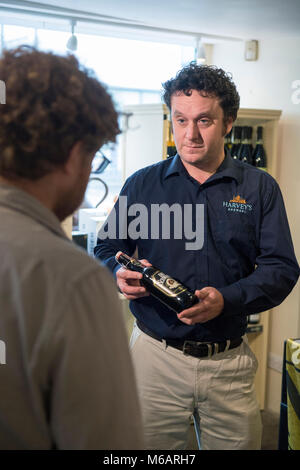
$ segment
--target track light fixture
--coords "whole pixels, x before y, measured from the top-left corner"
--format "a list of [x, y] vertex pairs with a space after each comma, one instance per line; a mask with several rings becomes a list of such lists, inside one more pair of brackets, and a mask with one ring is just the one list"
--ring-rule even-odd
[[198, 65], [202, 65], [206, 63], [206, 55], [204, 46], [202, 41], [200, 37], [198, 37], [196, 38], [195, 57], [195, 61]]
[[78, 43], [77, 38], [74, 34], [74, 30], [76, 23], [76, 21], [75, 20], [71, 20], [71, 28], [72, 34], [68, 40], [66, 46], [69, 50], [73, 51], [77, 50], [77, 45]]

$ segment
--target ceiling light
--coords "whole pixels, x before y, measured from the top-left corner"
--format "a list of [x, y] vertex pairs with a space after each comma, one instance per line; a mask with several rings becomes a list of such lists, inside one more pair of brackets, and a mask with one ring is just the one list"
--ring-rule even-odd
[[69, 50], [73, 51], [77, 50], [77, 42], [78, 44], [77, 38], [74, 34], [74, 28], [76, 24], [76, 22], [75, 20], [71, 20], [71, 28], [72, 34], [68, 40], [66, 46]]
[[206, 55], [204, 46], [201, 40], [201, 38], [197, 37], [199, 38], [196, 38], [195, 57], [195, 61], [198, 65], [202, 65], [206, 63]]

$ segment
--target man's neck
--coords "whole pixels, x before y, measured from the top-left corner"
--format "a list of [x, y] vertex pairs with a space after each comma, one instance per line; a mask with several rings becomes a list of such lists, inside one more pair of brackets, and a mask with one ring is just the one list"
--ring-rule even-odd
[[224, 153], [218, 160], [209, 165], [210, 164], [203, 164], [199, 163], [194, 165], [183, 161], [182, 159], [182, 162], [190, 176], [200, 183], [201, 184], [202, 184], [212, 176], [217, 170], [223, 161], [225, 157]]
[[5, 178], [2, 176], [0, 176], [0, 183], [6, 184], [12, 186], [13, 186], [26, 192], [38, 200], [42, 204], [46, 207], [53, 212], [54, 203], [53, 198], [53, 188], [49, 191], [46, 189], [50, 187], [44, 177], [39, 180], [32, 181], [28, 179], [22, 178]]

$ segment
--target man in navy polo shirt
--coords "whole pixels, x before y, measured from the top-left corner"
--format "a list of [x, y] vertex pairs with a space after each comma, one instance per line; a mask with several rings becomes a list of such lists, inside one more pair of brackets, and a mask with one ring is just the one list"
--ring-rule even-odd
[[[138, 171], [128, 178], [112, 213], [115, 231], [109, 230], [110, 218], [100, 233], [95, 253], [114, 274], [120, 291], [130, 300], [130, 308], [137, 321], [130, 341], [142, 406], [147, 447], [151, 449], [186, 449], [190, 419], [193, 414], [200, 418], [202, 449], [259, 449], [261, 441], [261, 425], [259, 408], [255, 397], [254, 384], [257, 361], [249, 347], [245, 335], [248, 314], [263, 312], [280, 304], [296, 284], [299, 274], [299, 267], [296, 260], [281, 192], [275, 180], [265, 172], [224, 155], [224, 137], [231, 129], [239, 107], [239, 95], [229, 75], [217, 67], [199, 66], [192, 63], [164, 84], [164, 99], [170, 110], [177, 155]], [[120, 250], [132, 256], [137, 248], [139, 258], [180, 281], [196, 294], [200, 302], [178, 315], [150, 295], [140, 284], [141, 274], [120, 268], [113, 257]], [[161, 207], [163, 215], [159, 227], [153, 217], [153, 207]], [[172, 213], [168, 234], [164, 231], [165, 216]], [[138, 234], [137, 207], [140, 212], [140, 225]], [[191, 243], [191, 233], [196, 239]]]

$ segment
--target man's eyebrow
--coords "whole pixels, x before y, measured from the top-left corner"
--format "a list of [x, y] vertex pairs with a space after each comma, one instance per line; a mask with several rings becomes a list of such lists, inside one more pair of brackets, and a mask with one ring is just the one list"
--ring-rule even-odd
[[[196, 119], [201, 119], [199, 118], [206, 117], [212, 118], [215, 116], [209, 111], [205, 112], [198, 113], [200, 114], [196, 116]], [[173, 116], [180, 116], [185, 117], [183, 112], [179, 111], [181, 110], [176, 110], [173, 112]]]

